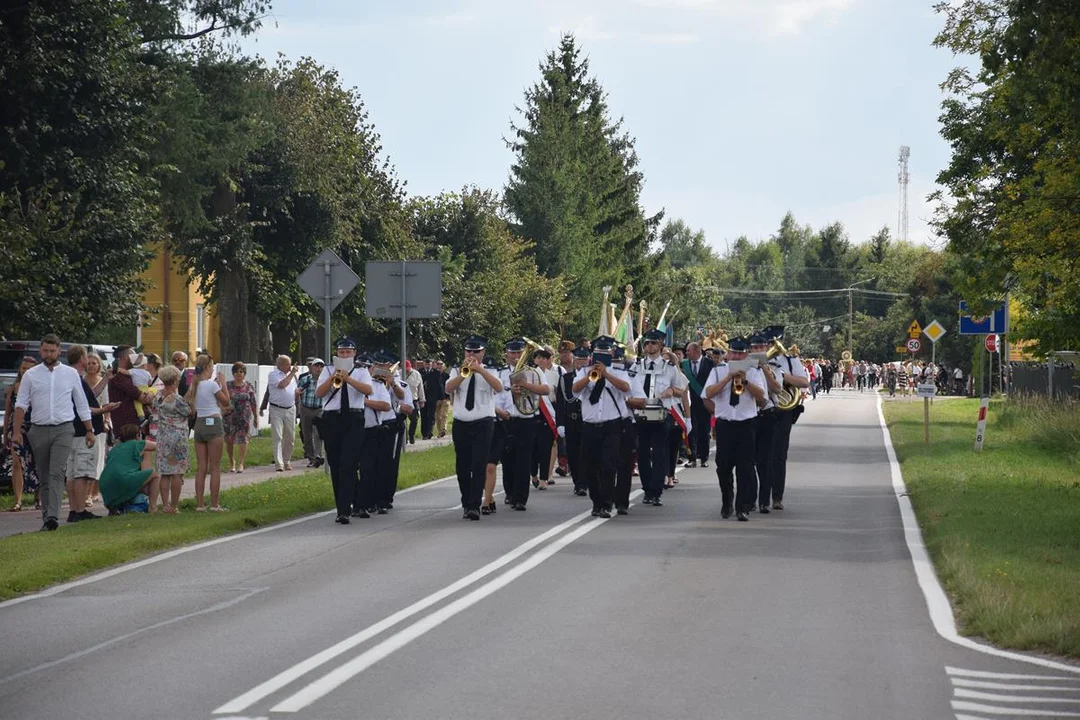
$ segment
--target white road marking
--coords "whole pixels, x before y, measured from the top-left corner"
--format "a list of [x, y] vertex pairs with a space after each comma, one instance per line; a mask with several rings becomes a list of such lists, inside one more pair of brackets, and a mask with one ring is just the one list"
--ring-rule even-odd
[[974, 680], [953, 677], [951, 681], [954, 687], [963, 687], [1002, 690], [1066, 692], [1080, 693], [1080, 685], [1073, 687], [1069, 687], [1042, 685], [1034, 685], [1003, 683]]
[[214, 710], [214, 714], [234, 714], [244, 711], [253, 704], [279, 690], [325, 663], [344, 653], [493, 573], [572, 526], [590, 517], [592, 511], [585, 511], [538, 535], [470, 574], [319, 653], [283, 671], [272, 678]]
[[[977, 716], [963, 714], [955, 714], [955, 720], [987, 720], [989, 719]], [[228, 720], [226, 717], [221, 720]]]
[[[0, 602], [1, 609], [29, 601], [49, 597], [121, 574], [198, 550], [224, 543], [245, 539], [264, 533], [286, 528], [315, 519], [332, 515], [336, 511], [330, 510], [271, 525], [266, 527], [238, 533], [179, 548], [100, 572], [72, 582], [57, 585], [37, 593], [26, 595]], [[396, 495], [400, 495], [417, 490], [434, 486], [457, 476], [448, 476], [397, 491]]]
[[31, 674], [82, 658], [92, 653], [148, 632], [182, 621], [232, 607], [255, 595], [270, 588], [257, 588], [248, 590], [240, 596], [208, 607], [203, 609], [179, 616], [115, 637], [85, 649], [52, 661], [47, 662], [0, 679], [0, 685], [20, 679]]
[[1053, 710], [1041, 710], [1007, 707], [1000, 707], [963, 701], [952, 701], [951, 704], [954, 710], [962, 710], [978, 712], [994, 715], [1024, 716], [1055, 717], [1059, 718], [1066, 717], [1071, 718], [1080, 717], [1080, 713], [1064, 712]]
[[1058, 681], [1072, 683], [1076, 682], [1077, 678], [1059, 676], [1022, 674], [1010, 673], [1003, 673], [975, 670], [971, 670], [946, 666], [946, 671], [949, 676], [957, 676], [990, 679], [1009, 680], [1027, 680]]
[[902, 475], [882, 408], [882, 400], [879, 393], [876, 399], [877, 412], [891, 471], [891, 479], [902, 519], [905, 541], [908, 547], [919, 585], [923, 593], [934, 629], [943, 639], [966, 648], [986, 654], [1066, 672], [1080, 674], [1080, 667], [986, 646], [959, 635], [950, 604], [929, 558]]
[[991, 693], [961, 688], [954, 688], [954, 696], [963, 698], [1015, 703], [1022, 703], [1026, 702], [1037, 703], [1065, 703], [1075, 705], [1080, 709], [1080, 703], [1077, 699], [1071, 698], [1051, 698], [1016, 695], [1007, 695], [996, 693]]
[[[562, 537], [531, 556], [525, 561], [506, 572], [388, 638], [289, 697], [271, 708], [271, 712], [297, 712], [329, 693], [355, 676], [473, 605], [489, 596], [542, 563], [576, 540], [609, 520], [596, 518]], [[636, 497], [642, 493], [639, 489], [631, 497]]]

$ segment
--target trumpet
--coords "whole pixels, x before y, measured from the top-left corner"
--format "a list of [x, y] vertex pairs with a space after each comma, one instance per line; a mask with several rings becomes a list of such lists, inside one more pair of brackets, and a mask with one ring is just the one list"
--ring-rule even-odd
[[735, 376], [732, 382], [732, 392], [737, 395], [742, 395], [745, 390], [745, 375], [741, 373]]
[[588, 380], [594, 383], [599, 381], [602, 376], [601, 372], [594, 368], [588, 373]]
[[459, 374], [462, 379], [467, 379], [471, 376], [472, 372], [472, 368], [468, 363], [463, 363], [459, 370]]
[[337, 371], [332, 379], [332, 389], [338, 390], [342, 388], [344, 384], [344, 380], [345, 376], [341, 371]]

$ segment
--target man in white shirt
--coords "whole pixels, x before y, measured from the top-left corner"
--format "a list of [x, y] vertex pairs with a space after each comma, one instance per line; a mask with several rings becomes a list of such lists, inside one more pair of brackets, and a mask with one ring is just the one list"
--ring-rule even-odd
[[666, 410], [683, 395], [676, 383], [676, 375], [680, 374], [676, 367], [661, 356], [666, 335], [663, 331], [652, 329], [643, 334], [644, 355], [634, 366], [634, 392], [627, 404], [636, 411], [636, 423], [638, 430], [638, 467], [644, 494], [643, 503], [659, 507], [663, 504], [661, 500], [668, 464], [670, 415]]
[[505, 388], [497, 375], [482, 364], [488, 339], [474, 334], [464, 339], [465, 359], [461, 368], [453, 368], [444, 388], [453, 402], [454, 421], [451, 432], [456, 456], [456, 470], [464, 519], [475, 521], [480, 519], [480, 504], [484, 486], [486, 467], [491, 446], [495, 409], [495, 395]]
[[[335, 522], [349, 525], [355, 499], [358, 468], [364, 445], [364, 409], [366, 398], [373, 393], [372, 380], [368, 369], [355, 365], [356, 345], [352, 338], [342, 337], [336, 343], [337, 368], [334, 364], [323, 369], [315, 394], [325, 401], [318, 429], [325, 442], [327, 464], [330, 470], [337, 511]], [[361, 507], [357, 517], [367, 517], [366, 511]]]
[[615, 490], [618, 458], [622, 433], [622, 419], [630, 412], [626, 406], [626, 398], [631, 392], [630, 379], [626, 371], [613, 365], [614, 338], [601, 336], [591, 341], [593, 365], [577, 370], [572, 390], [581, 401], [582, 424], [581, 439], [583, 450], [580, 457], [582, 475], [593, 503], [592, 516], [610, 519], [612, 506], [616, 506], [618, 514], [627, 515], [628, 499], [625, 503], [620, 499], [616, 505]]
[[396, 382], [385, 363], [377, 356], [362, 356], [361, 362], [376, 362], [371, 371], [373, 392], [365, 399], [365, 412], [364, 451], [360, 459], [358, 482], [352, 517], [367, 517], [371, 514], [386, 514], [390, 501], [387, 487], [391, 481], [393, 453], [397, 439], [397, 423], [394, 408], [394, 395], [393, 386]]
[[43, 530], [56, 530], [65, 485], [67, 465], [74, 437], [73, 423], [77, 415], [86, 430], [85, 443], [88, 448], [93, 447], [95, 440], [90, 408], [83, 390], [81, 378], [76, 370], [60, 363], [60, 340], [55, 334], [48, 334], [42, 338], [39, 353], [43, 361], [24, 374], [16, 400], [12, 438], [13, 446], [22, 444], [21, 432], [26, 411], [31, 409], [31, 425], [27, 439], [33, 453], [39, 477], [42, 508]]
[[[776, 426], [773, 437], [771, 454], [769, 462], [769, 489], [773, 510], [784, 510], [783, 500], [786, 484], [786, 467], [792, 427], [797, 417], [804, 409], [801, 404], [790, 410], [778, 410]], [[780, 367], [778, 379], [782, 385], [789, 385], [800, 391], [809, 386], [809, 375], [798, 356], [782, 355], [776, 358]], [[782, 340], [784, 330], [782, 326], [769, 326], [762, 331], [771, 343], [772, 338]], [[759, 495], [760, 505], [768, 506], [770, 498], [763, 490]]]
[[[755, 468], [755, 435], [758, 410], [766, 405], [766, 380], [761, 370], [754, 367], [743, 368], [750, 345], [745, 338], [734, 338], [729, 341], [727, 362], [715, 367], [703, 391], [703, 397], [713, 401], [716, 420], [716, 470], [722, 494], [722, 518], [728, 518], [735, 510], [738, 521], [747, 521], [757, 498], [757, 486]], [[738, 495], [734, 493], [732, 473], [734, 468], [738, 483]]]
[[504, 350], [507, 366], [499, 370], [499, 379], [515, 398], [506, 427], [507, 435], [503, 464], [504, 479], [510, 506], [516, 511], [525, 511], [529, 496], [530, 467], [533, 456], [541, 396], [549, 395], [551, 389], [535, 369], [525, 366], [519, 374], [514, 371], [526, 348], [524, 338], [514, 338], [506, 343]]
[[269, 404], [269, 416], [272, 435], [272, 443], [275, 467], [277, 471], [292, 470], [291, 461], [295, 439], [296, 413], [297, 368], [292, 365], [290, 356], [278, 355], [275, 369], [270, 371], [267, 381], [267, 394], [264, 405]]
[[530, 466], [533, 487], [543, 490], [550, 484], [556, 484], [551, 477], [552, 464], [555, 457], [555, 438], [557, 434], [554, 402], [560, 374], [552, 362], [553, 353], [551, 347], [545, 347], [535, 351], [533, 358], [541, 382], [547, 385], [550, 389], [549, 393], [540, 397], [539, 412], [537, 418], [534, 451]]

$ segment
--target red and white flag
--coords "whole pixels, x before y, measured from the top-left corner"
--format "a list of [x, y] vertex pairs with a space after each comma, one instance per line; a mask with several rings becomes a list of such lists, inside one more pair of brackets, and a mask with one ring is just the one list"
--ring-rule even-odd
[[682, 432], [687, 435], [691, 432], [692, 426], [692, 421], [683, 414], [680, 404], [677, 403], [668, 409], [677, 425], [681, 428]]

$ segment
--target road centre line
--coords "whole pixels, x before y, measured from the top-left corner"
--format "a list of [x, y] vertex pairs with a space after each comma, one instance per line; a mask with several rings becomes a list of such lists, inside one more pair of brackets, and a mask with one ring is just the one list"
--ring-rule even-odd
[[[298, 712], [388, 656], [524, 575], [578, 539], [605, 523], [609, 519], [597, 518], [568, 533], [506, 572], [388, 638], [282, 701], [272, 708], [271, 712]], [[632, 499], [642, 494], [639, 490], [630, 495]]]
[[878, 393], [876, 407], [890, 469], [893, 488], [900, 512], [906, 545], [910, 553], [918, 584], [923, 593], [933, 627], [943, 639], [966, 648], [989, 655], [1037, 665], [1047, 668], [1080, 675], [1080, 666], [1076, 666], [983, 645], [960, 635], [957, 630], [951, 606], [930, 559], [908, 493], [883, 412], [883, 401]]
[[591, 516], [591, 510], [583, 512], [528, 540], [502, 556], [455, 582], [299, 663], [291, 667], [214, 710], [213, 714], [234, 714], [244, 711], [253, 704], [278, 691], [318, 667], [430, 607], [502, 568], [541, 544]]
[[1046, 717], [1059, 717], [1080, 718], [1080, 713], [1062, 712], [1055, 710], [1043, 710], [1008, 707], [1004, 707], [954, 700], [950, 704], [954, 710], [962, 710], [996, 715]]
[[[290, 527], [314, 519], [333, 515], [337, 511], [331, 510], [316, 513], [280, 523], [273, 524], [266, 527], [238, 533], [178, 548], [140, 560], [103, 571], [72, 582], [60, 584], [39, 592], [26, 595], [0, 602], [0, 610], [29, 601], [49, 597], [150, 565], [198, 550], [225, 543], [248, 538], [265, 533]], [[417, 485], [397, 492], [398, 496], [421, 489], [429, 488], [456, 477], [452, 475]]]

